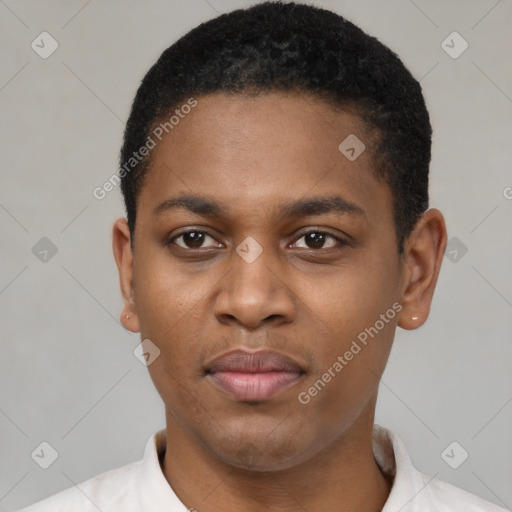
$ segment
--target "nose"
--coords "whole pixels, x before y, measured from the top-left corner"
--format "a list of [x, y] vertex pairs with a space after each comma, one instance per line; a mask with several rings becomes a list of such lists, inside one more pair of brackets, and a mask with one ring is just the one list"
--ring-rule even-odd
[[231, 268], [222, 281], [222, 286], [216, 299], [214, 309], [217, 320], [225, 324], [237, 324], [248, 330], [255, 330], [266, 324], [276, 325], [292, 322], [295, 315], [295, 303], [293, 299], [293, 293], [290, 289], [283, 272], [279, 269], [277, 258], [272, 256], [269, 251], [264, 251], [253, 261], [244, 259], [233, 250]]

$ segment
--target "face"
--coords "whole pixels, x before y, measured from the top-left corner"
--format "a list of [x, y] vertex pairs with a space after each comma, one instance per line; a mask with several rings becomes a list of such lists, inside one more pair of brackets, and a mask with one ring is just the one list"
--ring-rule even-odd
[[[409, 309], [407, 294], [421, 278], [412, 259], [398, 257], [390, 188], [373, 174], [372, 142], [359, 118], [347, 112], [336, 113], [331, 106], [311, 97], [273, 93], [258, 97], [211, 95], [197, 98], [197, 106], [151, 151], [152, 164], [138, 200], [133, 254], [130, 250], [126, 223], [120, 219], [114, 229], [114, 243], [125, 301], [122, 324], [159, 348], [160, 354], [148, 367], [152, 379], [165, 404], [168, 427], [179, 430], [218, 459], [232, 465], [267, 470], [290, 467], [306, 461], [336, 442], [372, 425], [378, 383], [388, 357], [397, 323]], [[355, 160], [348, 159], [337, 147], [352, 133], [367, 147]]]

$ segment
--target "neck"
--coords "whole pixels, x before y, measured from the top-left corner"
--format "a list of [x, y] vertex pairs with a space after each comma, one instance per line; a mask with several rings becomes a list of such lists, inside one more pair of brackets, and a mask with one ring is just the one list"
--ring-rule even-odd
[[167, 413], [167, 447], [163, 463], [164, 475], [178, 497], [189, 509], [204, 512], [216, 512], [220, 509], [235, 512], [259, 512], [264, 508], [268, 512], [281, 512], [303, 510], [321, 510], [325, 512], [346, 512], [356, 510], [371, 512], [381, 511], [390, 492], [391, 481], [382, 474], [374, 458], [372, 449], [373, 413], [367, 418], [362, 417], [323, 450], [299, 464], [289, 468], [276, 471], [253, 471], [228, 465], [211, 454], [177, 422], [172, 414]]

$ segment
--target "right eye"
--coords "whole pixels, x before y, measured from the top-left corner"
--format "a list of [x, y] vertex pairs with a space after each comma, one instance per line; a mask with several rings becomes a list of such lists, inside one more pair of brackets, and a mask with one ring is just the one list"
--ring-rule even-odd
[[167, 245], [173, 243], [180, 247], [184, 249], [200, 249], [205, 248], [203, 245], [208, 239], [217, 244], [212, 247], [219, 247], [220, 244], [212, 237], [203, 231], [195, 230], [189, 230], [191, 231], [184, 232], [171, 238], [167, 243]]

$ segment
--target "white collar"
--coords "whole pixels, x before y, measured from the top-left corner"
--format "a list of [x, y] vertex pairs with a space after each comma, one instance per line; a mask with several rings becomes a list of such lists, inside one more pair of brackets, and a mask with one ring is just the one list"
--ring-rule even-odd
[[153, 434], [147, 442], [137, 482], [137, 492], [144, 512], [161, 512], [164, 505], [169, 512], [187, 510], [175, 494], [166, 479], [162, 471], [160, 464], [159, 455], [165, 451], [166, 443], [166, 429], [164, 428]]

